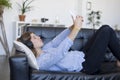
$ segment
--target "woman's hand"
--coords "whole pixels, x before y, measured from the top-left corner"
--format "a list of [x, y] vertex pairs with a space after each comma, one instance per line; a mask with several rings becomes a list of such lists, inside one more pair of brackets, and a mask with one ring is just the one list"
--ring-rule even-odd
[[81, 29], [83, 21], [83, 17], [81, 16], [76, 16], [76, 17], [75, 21], [73, 17], [72, 18], [74, 24], [74, 28], [75, 27], [79, 29]]
[[77, 35], [82, 26], [83, 18], [84, 17], [78, 16], [77, 15], [75, 21], [72, 16], [73, 22], [74, 23], [72, 27], [71, 25], [71, 30], [72, 28], [71, 32], [68, 37], [73, 41]]

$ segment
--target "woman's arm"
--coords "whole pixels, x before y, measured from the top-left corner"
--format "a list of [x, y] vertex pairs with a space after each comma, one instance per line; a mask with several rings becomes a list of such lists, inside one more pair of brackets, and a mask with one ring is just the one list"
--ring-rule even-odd
[[74, 22], [74, 26], [72, 28], [71, 32], [68, 37], [73, 41], [74, 41], [74, 40], [82, 26], [83, 18], [80, 16], [76, 16], [76, 18]]
[[54, 48], [58, 46], [67, 36], [73, 41], [77, 35], [82, 26], [83, 18], [80, 16], [76, 16], [76, 18], [74, 21], [73, 19], [74, 25], [72, 25], [69, 29], [65, 30], [57, 36], [50, 42], [43, 47], [43, 49]]
[[[68, 28], [64, 30], [51, 41], [45, 45], [44, 45], [43, 49], [53, 48], [58, 47], [59, 44], [70, 34], [71, 30], [71, 29]], [[72, 26], [71, 25], [71, 27], [72, 27]]]

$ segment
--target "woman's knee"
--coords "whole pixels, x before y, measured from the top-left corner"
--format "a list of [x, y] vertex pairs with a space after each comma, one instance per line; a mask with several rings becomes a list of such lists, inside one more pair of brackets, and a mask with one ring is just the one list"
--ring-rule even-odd
[[101, 28], [103, 31], [109, 31], [114, 30], [108, 25], [102, 25]]
[[103, 34], [106, 35], [104, 34], [109, 35], [113, 32], [114, 32], [112, 28], [108, 25], [102, 25], [98, 31], [98, 32]]
[[109, 29], [112, 28], [108, 25], [102, 25], [101, 28], [105, 29]]

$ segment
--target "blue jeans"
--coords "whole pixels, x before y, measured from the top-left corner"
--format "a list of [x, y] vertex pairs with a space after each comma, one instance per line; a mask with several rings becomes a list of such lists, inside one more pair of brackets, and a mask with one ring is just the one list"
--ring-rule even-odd
[[85, 73], [89, 74], [93, 74], [97, 72], [100, 68], [102, 61], [103, 63], [105, 53], [108, 46], [109, 48], [115, 57], [119, 60], [120, 60], [120, 46], [119, 41], [114, 30], [107, 25], [103, 25], [100, 29], [99, 28], [90, 40], [89, 40], [83, 49], [83, 51], [85, 54], [85, 62], [83, 62], [83, 69]]

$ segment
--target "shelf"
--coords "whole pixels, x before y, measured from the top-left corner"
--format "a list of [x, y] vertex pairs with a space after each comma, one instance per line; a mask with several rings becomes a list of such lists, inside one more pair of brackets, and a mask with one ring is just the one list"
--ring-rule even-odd
[[44, 24], [37, 22], [26, 22], [19, 21], [15, 22], [15, 33], [16, 31], [15, 35], [15, 39], [16, 39], [21, 36], [21, 35], [24, 31], [24, 27], [27, 26], [40, 27], [57, 27], [55, 28], [60, 27], [65, 27], [65, 25], [63, 24], [45, 24], [44, 22]]
[[22, 26], [28, 25], [37, 27], [35, 26], [39, 27], [37, 26], [44, 27], [65, 27], [65, 25], [63, 24], [49, 24], [36, 22], [23, 22], [17, 21], [19, 22], [15, 23], [21, 26], [24, 25]]

